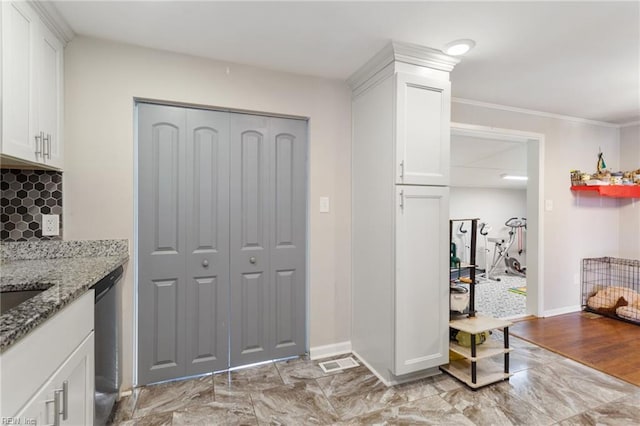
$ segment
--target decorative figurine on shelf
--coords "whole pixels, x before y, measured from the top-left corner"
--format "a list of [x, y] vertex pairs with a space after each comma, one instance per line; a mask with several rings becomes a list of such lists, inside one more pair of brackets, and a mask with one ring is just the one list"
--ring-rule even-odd
[[606, 164], [604, 160], [603, 153], [601, 152], [598, 153], [597, 170], [598, 174], [602, 174], [602, 172], [604, 172], [606, 168]]

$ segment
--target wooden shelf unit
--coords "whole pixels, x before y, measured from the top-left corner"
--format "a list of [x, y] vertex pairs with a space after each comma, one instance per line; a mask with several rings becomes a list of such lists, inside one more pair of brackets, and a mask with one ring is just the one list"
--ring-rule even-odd
[[[511, 376], [509, 369], [509, 354], [512, 350], [509, 346], [509, 328], [512, 324], [511, 322], [485, 316], [478, 316], [450, 321], [450, 328], [469, 333], [471, 337], [471, 347], [465, 347], [453, 341], [450, 342], [450, 351], [465, 357], [465, 360], [452, 361], [449, 365], [441, 367], [442, 370], [462, 381], [470, 387], [474, 389], [507, 379]], [[504, 338], [502, 342], [495, 340], [488, 340], [480, 345], [476, 344], [476, 334], [495, 329], [502, 329]], [[497, 355], [504, 355], [503, 371], [496, 371], [486, 367], [482, 368], [477, 361], [492, 357]]]
[[[508, 321], [476, 314], [475, 305], [475, 297], [476, 243], [478, 219], [455, 219], [450, 221], [450, 242], [452, 238], [454, 222], [471, 221], [470, 255], [469, 264], [460, 266], [469, 269], [469, 277], [471, 281], [469, 288], [470, 295], [468, 312], [468, 316], [452, 315], [449, 324], [450, 328], [470, 334], [470, 347], [462, 346], [456, 341], [450, 341], [449, 350], [465, 359], [452, 361], [447, 365], [441, 366], [440, 369], [461, 381], [473, 389], [477, 389], [481, 387], [507, 379], [511, 376], [509, 369], [509, 354], [512, 350], [509, 345], [509, 327], [513, 324]], [[488, 340], [481, 344], [477, 344], [475, 335], [500, 328], [504, 337], [502, 342], [495, 340]], [[503, 371], [496, 371], [480, 363], [480, 360], [498, 355], [504, 355]]]
[[484, 371], [480, 370], [475, 380], [469, 372], [470, 368], [468, 360], [460, 360], [458, 361], [453, 361], [448, 365], [441, 367], [442, 370], [461, 381], [471, 388], [475, 389], [508, 379], [512, 374], [511, 373]]
[[581, 185], [579, 186], [571, 186], [571, 190], [578, 193], [583, 192], [597, 192], [601, 196], [617, 198], [640, 198], [640, 185], [595, 185], [591, 186], [587, 185]]

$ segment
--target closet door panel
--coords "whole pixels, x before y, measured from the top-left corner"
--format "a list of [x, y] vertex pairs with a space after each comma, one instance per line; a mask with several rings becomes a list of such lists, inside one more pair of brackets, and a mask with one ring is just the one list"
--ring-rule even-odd
[[273, 358], [280, 358], [304, 353], [306, 347], [305, 336], [306, 320], [305, 316], [306, 290], [305, 283], [306, 243], [306, 122], [299, 120], [272, 118], [270, 122], [271, 148], [270, 163], [271, 177], [270, 198], [272, 202], [270, 229], [270, 251], [271, 261], [270, 268], [271, 286], [270, 299], [274, 312], [271, 325], [272, 332], [271, 339]]
[[229, 271], [229, 113], [190, 109], [187, 113], [187, 134], [186, 145], [187, 173], [186, 212], [188, 220], [185, 224], [188, 250], [187, 257], [186, 320], [186, 342], [187, 376], [225, 369], [228, 365], [228, 319]]
[[269, 335], [270, 302], [269, 297], [269, 212], [270, 208], [269, 191], [269, 152], [268, 117], [230, 114], [231, 136], [230, 204], [231, 300], [230, 334], [231, 350], [231, 367], [270, 359], [268, 339]]
[[184, 376], [185, 361], [184, 350], [186, 341], [184, 332], [185, 310], [185, 281], [186, 237], [183, 226], [186, 221], [185, 143], [186, 112], [180, 108], [141, 104], [138, 108], [139, 120], [139, 189], [138, 226], [139, 230], [138, 253], [138, 354], [139, 385]]

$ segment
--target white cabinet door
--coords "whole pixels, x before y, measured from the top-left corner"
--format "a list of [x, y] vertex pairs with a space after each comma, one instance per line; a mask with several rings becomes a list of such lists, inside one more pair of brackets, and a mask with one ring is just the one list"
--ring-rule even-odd
[[396, 148], [396, 184], [429, 185], [440, 185], [445, 186], [449, 184], [450, 126], [450, 85], [448, 81], [432, 79], [412, 74], [396, 73], [396, 107], [395, 126]]
[[395, 310], [395, 344], [394, 375], [402, 375], [448, 363], [448, 329], [449, 312], [448, 293], [449, 289], [448, 268], [449, 264], [448, 253], [449, 189], [443, 187], [396, 186], [397, 205], [396, 212], [396, 261]]
[[62, 146], [60, 142], [62, 122], [63, 45], [46, 26], [40, 25], [35, 48], [37, 69], [37, 97], [36, 101], [37, 109], [38, 131], [43, 133], [43, 150], [42, 159], [44, 163], [62, 169]]
[[2, 138], [0, 153], [26, 161], [47, 165], [53, 168], [62, 168], [62, 149], [63, 49], [62, 43], [47, 27], [27, 2], [2, 2]]
[[56, 402], [57, 398], [59, 411], [59, 425], [88, 425], [93, 424], [94, 372], [94, 335], [92, 331], [91, 333], [54, 374], [50, 380], [43, 386], [16, 417], [22, 420], [22, 424], [34, 424], [30, 420], [35, 418], [38, 425], [49, 424], [54, 424]]
[[36, 124], [32, 107], [36, 96], [35, 89], [34, 61], [35, 53], [33, 47], [37, 38], [39, 21], [38, 17], [26, 2], [2, 2], [2, 69], [2, 153], [15, 157], [31, 161], [39, 161], [36, 155], [35, 141], [32, 137], [35, 133]]

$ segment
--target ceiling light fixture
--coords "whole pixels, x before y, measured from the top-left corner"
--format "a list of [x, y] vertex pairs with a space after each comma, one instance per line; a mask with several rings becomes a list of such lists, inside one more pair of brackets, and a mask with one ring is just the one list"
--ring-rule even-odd
[[456, 40], [449, 43], [444, 46], [444, 52], [449, 55], [454, 56], [460, 56], [465, 54], [475, 46], [475, 42], [470, 39], [459, 39], [461, 40]]
[[515, 180], [524, 181], [528, 180], [528, 177], [526, 176], [513, 175], [505, 174], [500, 174], [501, 178], [507, 180]]

